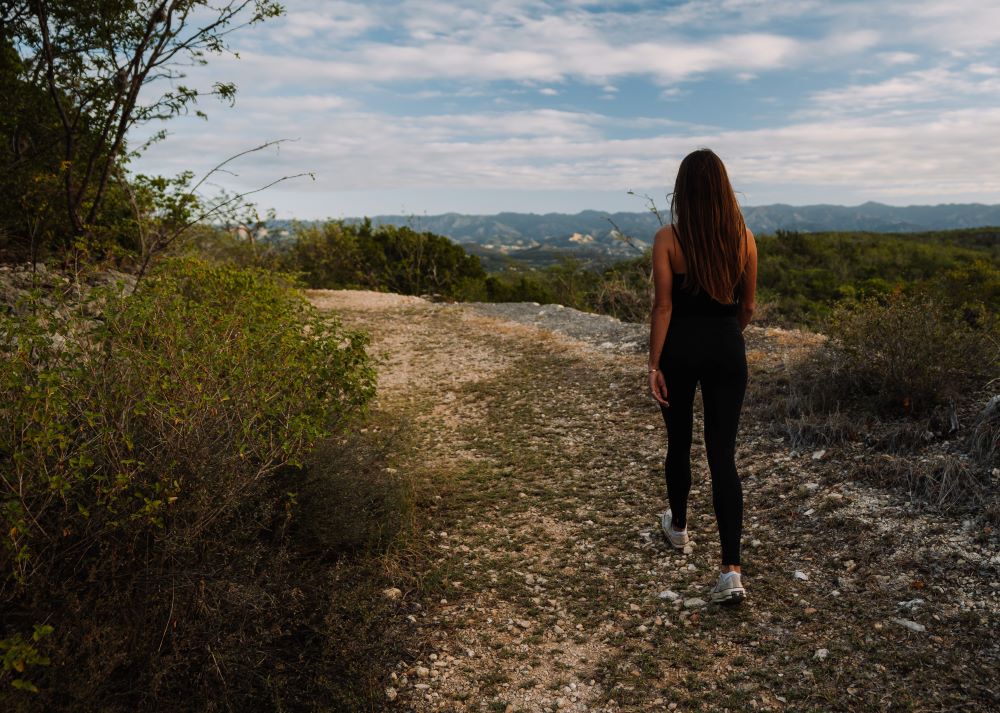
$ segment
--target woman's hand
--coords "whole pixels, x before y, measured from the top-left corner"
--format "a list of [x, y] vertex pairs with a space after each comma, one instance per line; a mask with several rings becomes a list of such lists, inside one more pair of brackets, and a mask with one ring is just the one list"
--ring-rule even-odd
[[667, 400], [668, 394], [664, 376], [661, 371], [657, 370], [650, 370], [649, 375], [649, 385], [652, 393], [657, 402], [663, 406], [670, 407]]

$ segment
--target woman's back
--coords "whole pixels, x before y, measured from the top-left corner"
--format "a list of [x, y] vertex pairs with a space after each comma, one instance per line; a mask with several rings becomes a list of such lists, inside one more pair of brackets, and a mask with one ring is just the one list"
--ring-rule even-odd
[[714, 299], [703, 289], [695, 291], [694, 286], [685, 286], [687, 275], [686, 261], [678, 241], [673, 239], [668, 252], [672, 275], [672, 283], [671, 296], [673, 317], [703, 316], [718, 317], [733, 317], [738, 315], [740, 294], [742, 283], [738, 284], [733, 296], [734, 300], [731, 304], [725, 304]]

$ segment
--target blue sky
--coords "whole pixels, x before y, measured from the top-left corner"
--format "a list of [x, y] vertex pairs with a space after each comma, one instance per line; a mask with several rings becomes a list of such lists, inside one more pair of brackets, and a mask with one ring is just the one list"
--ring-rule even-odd
[[744, 205], [883, 202], [896, 205], [965, 202], [1000, 203], [1000, 0], [889, 0], [706, 0], [694, 2], [534, 2], [286, 0], [287, 16], [235, 34], [231, 42], [241, 57], [213, 57], [206, 67], [191, 69], [186, 83], [204, 87], [217, 80], [236, 81], [239, 91], [235, 107], [203, 101], [209, 120], [182, 117], [167, 124], [171, 136], [148, 151], [135, 170], [171, 175], [187, 168], [203, 172], [230, 155], [275, 138], [296, 140], [244, 158], [214, 183], [230, 190], [249, 190], [285, 175], [311, 170], [317, 177], [284, 183], [257, 196], [261, 208], [274, 207], [281, 217], [317, 218], [383, 214], [489, 213], [644, 209], [642, 201], [626, 194], [631, 189], [664, 201], [682, 156], [704, 145], [721, 155]]

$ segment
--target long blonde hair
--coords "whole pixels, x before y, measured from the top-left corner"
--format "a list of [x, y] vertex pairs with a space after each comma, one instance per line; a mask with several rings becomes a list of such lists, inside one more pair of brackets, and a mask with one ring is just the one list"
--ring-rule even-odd
[[714, 152], [702, 147], [686, 156], [679, 167], [671, 200], [671, 218], [675, 226], [675, 232], [686, 261], [686, 277], [684, 285], [697, 294], [702, 289], [717, 302], [732, 304], [748, 263], [749, 251], [745, 223], [723, 162]]

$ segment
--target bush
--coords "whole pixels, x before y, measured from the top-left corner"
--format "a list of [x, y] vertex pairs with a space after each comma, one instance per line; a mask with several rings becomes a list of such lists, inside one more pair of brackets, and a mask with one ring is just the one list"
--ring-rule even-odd
[[828, 375], [828, 385], [842, 401], [862, 402], [875, 411], [900, 414], [926, 413], [936, 406], [959, 398], [981, 388], [998, 373], [1000, 354], [996, 324], [973, 326], [958, 316], [952, 306], [928, 292], [918, 291], [911, 294], [895, 294], [883, 299], [869, 297], [857, 303], [842, 303], [835, 309], [828, 326], [831, 371]]
[[[32, 621], [49, 620], [61, 648], [101, 647], [105, 631], [75, 632], [73, 614], [104, 604], [99, 616], [113, 615], [149, 587], [160, 590], [182, 563], [198, 559], [203, 548], [251, 537], [295, 499], [279, 481], [289, 466], [297, 465], [322, 436], [341, 429], [364, 410], [374, 393], [374, 371], [365, 352], [367, 337], [314, 310], [278, 273], [208, 265], [196, 260], [166, 262], [129, 297], [119, 289], [94, 290], [85, 304], [46, 307], [40, 299], [10, 316], [0, 316], [0, 522], [5, 537], [0, 548], [5, 616], [0, 638], [10, 645]], [[125, 665], [120, 661], [94, 661], [94, 667]], [[60, 601], [74, 604], [52, 609]]]
[[332, 220], [320, 226], [297, 225], [295, 229], [295, 243], [288, 256], [290, 269], [300, 272], [308, 286], [316, 288], [360, 288], [383, 290], [404, 294], [435, 294], [451, 298], [460, 298], [481, 293], [485, 275], [478, 257], [467, 253], [464, 249], [447, 238], [427, 232], [419, 233], [409, 228], [387, 225], [374, 227], [368, 219], [357, 225]]

